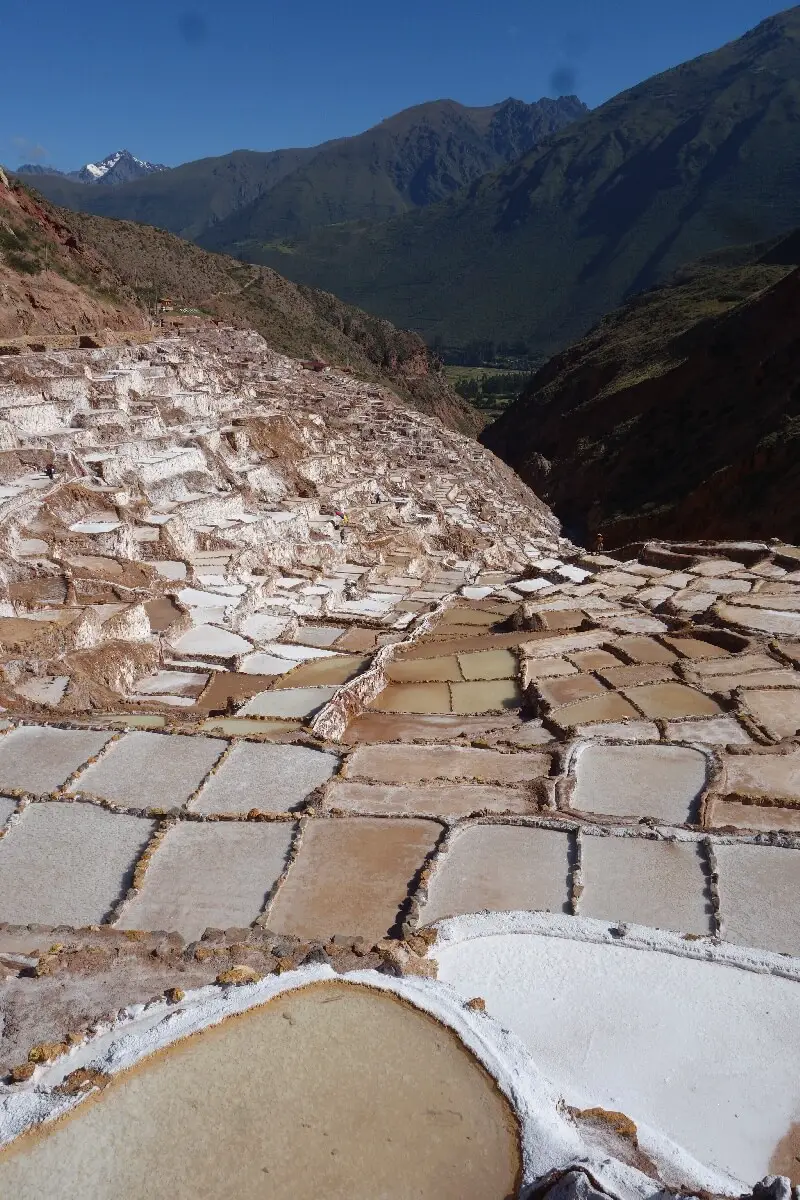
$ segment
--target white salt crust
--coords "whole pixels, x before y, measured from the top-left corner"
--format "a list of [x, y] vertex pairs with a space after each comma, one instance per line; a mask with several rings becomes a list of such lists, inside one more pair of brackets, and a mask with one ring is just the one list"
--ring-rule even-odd
[[[491, 1073], [519, 1116], [522, 1131], [525, 1183], [580, 1161], [613, 1196], [623, 1199], [654, 1196], [660, 1190], [652, 1179], [584, 1144], [577, 1129], [559, 1115], [557, 1087], [547, 1081], [518, 1036], [503, 1029], [488, 1015], [468, 1010], [447, 981], [410, 978], [394, 979], [367, 970], [347, 976], [343, 982], [388, 990], [436, 1017], [454, 1031]], [[284, 992], [318, 981], [340, 979], [327, 966], [314, 966], [238, 988], [207, 987], [188, 994], [179, 1005], [132, 1006], [119, 1020], [51, 1066], [39, 1068], [30, 1083], [12, 1088], [0, 1086], [0, 1145], [35, 1125], [59, 1117], [80, 1103], [82, 1098], [61, 1096], [52, 1090], [69, 1072], [87, 1064], [112, 1074], [129, 1068], [151, 1053], [238, 1012], [242, 1012]], [[477, 940], [528, 934], [568, 943], [620, 948], [620, 929], [596, 920], [540, 913], [505, 913], [460, 917], [441, 922], [432, 955], [438, 958], [446, 977], [449, 953]], [[669, 957], [741, 970], [746, 976], [787, 980], [787, 987], [800, 982], [800, 960], [701, 939], [689, 941], [670, 933], [626, 925], [623, 950], [664, 953], [658, 970], [669, 971]], [[727, 1195], [739, 1195], [747, 1183], [718, 1166], [706, 1166], [663, 1133], [637, 1121], [640, 1146], [678, 1183]], [[485, 980], [478, 979], [466, 990], [478, 995]], [[520, 951], [528, 939], [520, 937]]]
[[637, 1123], [640, 1147], [666, 1170], [668, 1181], [729, 1195], [740, 1194], [770, 1171], [771, 1154], [790, 1126], [798, 1100], [796, 1063], [800, 1054], [800, 959], [651, 929], [556, 914], [518, 912], [457, 917], [437, 925], [438, 940], [431, 953], [439, 962], [439, 978], [454, 985], [464, 998], [481, 993], [489, 1011], [520, 1037], [570, 1105], [622, 1110]]

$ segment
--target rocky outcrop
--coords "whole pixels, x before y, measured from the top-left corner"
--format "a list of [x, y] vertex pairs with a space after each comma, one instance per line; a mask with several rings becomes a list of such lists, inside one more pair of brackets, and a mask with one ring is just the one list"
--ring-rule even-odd
[[[609, 1194], [583, 1170], [573, 1169], [559, 1174], [555, 1179], [551, 1176], [535, 1184], [525, 1192], [522, 1200], [609, 1200]], [[798, 1189], [792, 1187], [791, 1181], [787, 1177], [777, 1176], [767, 1176], [753, 1187], [752, 1191], [742, 1195], [741, 1200], [791, 1200], [797, 1193]], [[665, 1198], [671, 1194], [665, 1189], [663, 1194]]]

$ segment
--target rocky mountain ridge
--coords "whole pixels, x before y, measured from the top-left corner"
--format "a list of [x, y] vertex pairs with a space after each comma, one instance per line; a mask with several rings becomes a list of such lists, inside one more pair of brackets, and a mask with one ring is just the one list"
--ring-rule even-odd
[[516, 159], [543, 138], [588, 111], [576, 96], [527, 103], [513, 99], [485, 107], [469, 107], [450, 100], [433, 101], [402, 111], [361, 134], [337, 139], [315, 147], [261, 152], [238, 150], [227, 155], [200, 160], [128, 182], [114, 189], [83, 186], [63, 176], [37, 174], [36, 184], [53, 202], [69, 208], [148, 223], [199, 241], [211, 249], [231, 251], [243, 243], [295, 234], [332, 221], [385, 218], [447, 197], [486, 173]]
[[570, 344], [627, 297], [666, 277], [680, 265], [722, 247], [779, 236], [800, 224], [800, 171], [797, 150], [800, 121], [800, 6], [766, 20], [737, 41], [639, 84], [550, 136], [505, 169], [486, 176], [444, 202], [384, 221], [324, 227], [259, 252], [257, 258], [303, 283], [328, 288], [351, 302], [453, 346], [478, 338], [527, 342], [534, 354], [549, 355]]
[[38, 164], [24, 164], [17, 169], [16, 174], [43, 177], [56, 177], [89, 185], [100, 184], [107, 186], [118, 186], [136, 179], [145, 178], [153, 174], [170, 170], [165, 165], [152, 163], [135, 157], [126, 149], [116, 151], [97, 162], [90, 162], [73, 172], [62, 172], [55, 168]]

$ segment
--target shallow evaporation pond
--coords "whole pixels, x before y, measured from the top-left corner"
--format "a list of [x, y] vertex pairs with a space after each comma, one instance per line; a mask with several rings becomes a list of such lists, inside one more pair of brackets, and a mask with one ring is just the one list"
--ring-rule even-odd
[[240, 636], [211, 624], [201, 624], [183, 635], [174, 645], [174, 650], [180, 654], [208, 654], [226, 657], [244, 654], [252, 650], [252, 644]]
[[370, 662], [370, 658], [351, 655], [343, 655], [306, 662], [296, 665], [290, 676], [277, 682], [274, 690], [281, 690], [293, 687], [341, 685], [349, 681], [362, 671]]
[[152, 632], [166, 632], [181, 616], [181, 611], [171, 598], [167, 596], [158, 596], [144, 604], [146, 609]]
[[355, 1200], [402, 1194], [428, 1200], [502, 1200], [517, 1193], [521, 1166], [516, 1117], [490, 1077], [449, 1029], [390, 994], [352, 985], [326, 982], [295, 991], [171, 1046], [118, 1077], [97, 1099], [87, 1102], [71, 1116], [24, 1137], [0, 1155], [0, 1193], [22, 1200], [136, 1200], [155, 1195], [191, 1200], [200, 1195], [279, 1200], [316, 1195]]
[[703, 1163], [750, 1185], [767, 1174], [788, 1174], [800, 1181], [797, 1159], [797, 1115], [800, 1111], [800, 983], [735, 967], [651, 950], [518, 932], [459, 939], [435, 948], [440, 980], [452, 984], [464, 999], [482, 995], [489, 1013], [524, 1041], [540, 1068], [571, 1105], [622, 1111], [639, 1125], [639, 1142], [645, 1153], [653, 1144], [647, 1130], [666, 1136]]
[[302, 727], [301, 723], [281, 719], [235, 718], [210, 718], [203, 722], [202, 728], [207, 731], [244, 736], [279, 736], [291, 733]]
[[593, 745], [582, 748], [578, 754], [575, 771], [577, 778], [572, 807], [580, 811], [638, 818], [650, 817], [673, 824], [682, 824], [694, 819], [697, 800], [706, 782], [707, 770], [706, 757], [693, 748], [658, 745], [634, 746]]

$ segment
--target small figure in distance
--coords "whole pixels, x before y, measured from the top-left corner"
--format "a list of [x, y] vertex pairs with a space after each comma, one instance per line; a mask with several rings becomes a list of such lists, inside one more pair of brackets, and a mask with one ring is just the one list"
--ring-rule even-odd
[[51, 480], [53, 480], [55, 476], [55, 468], [52, 462], [45, 467], [45, 473], [47, 477]]
[[604, 552], [604, 538], [602, 533], [598, 532], [595, 540], [594, 551], [596, 554], [600, 554]]
[[353, 601], [356, 597], [356, 583], [351, 579], [346, 579], [343, 590], [344, 599], [347, 601]]

